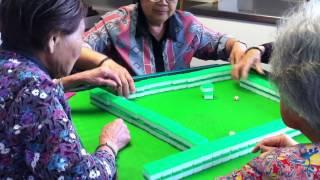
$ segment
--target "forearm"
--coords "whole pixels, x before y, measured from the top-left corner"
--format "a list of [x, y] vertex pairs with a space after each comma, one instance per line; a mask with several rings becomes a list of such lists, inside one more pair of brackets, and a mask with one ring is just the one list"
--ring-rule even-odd
[[229, 57], [232, 50], [233, 49], [235, 44], [238, 43], [242, 44], [243, 46], [247, 47], [247, 44], [234, 38], [229, 38], [226, 43], [225, 47], [227, 55], [229, 55]]
[[85, 82], [83, 78], [84, 78], [82, 74], [83, 74], [81, 71], [80, 73], [76, 73], [59, 79], [60, 83], [63, 85], [65, 93], [66, 92], [67, 92], [71, 89], [79, 86], [80, 85], [86, 84], [85, 83]]
[[92, 69], [98, 67], [98, 66], [101, 62], [103, 59], [107, 58], [107, 56], [103, 54], [90, 49], [85, 47], [84, 46], [81, 50], [81, 52], [80, 56], [75, 65], [74, 69], [79, 70], [81, 71], [86, 70]]

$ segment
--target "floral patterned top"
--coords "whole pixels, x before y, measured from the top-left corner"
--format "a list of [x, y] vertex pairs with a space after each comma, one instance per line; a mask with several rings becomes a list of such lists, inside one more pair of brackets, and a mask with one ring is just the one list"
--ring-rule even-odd
[[1, 50], [0, 53], [0, 156], [0, 179], [108, 179], [112, 179], [115, 174], [115, 160], [113, 156], [106, 151], [98, 150], [93, 155], [88, 154], [83, 147], [71, 121], [70, 109], [64, 97], [63, 88], [59, 85], [53, 84], [47, 70], [34, 58], [8, 51]]
[[219, 179], [262, 179], [320, 179], [320, 144], [301, 144], [291, 147], [283, 148], [279, 148], [268, 153], [260, 156], [256, 158], [250, 162], [241, 169]]

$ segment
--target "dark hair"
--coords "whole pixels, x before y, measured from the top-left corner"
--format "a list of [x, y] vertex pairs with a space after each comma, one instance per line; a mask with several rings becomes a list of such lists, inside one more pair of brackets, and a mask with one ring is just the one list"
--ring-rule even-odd
[[50, 37], [50, 33], [60, 32], [67, 35], [76, 31], [82, 19], [85, 17], [87, 9], [81, 0], [4, 0], [0, 1], [0, 25], [3, 43], [3, 47], [6, 48], [16, 50], [30, 50], [30, 48], [38, 50], [43, 50]]

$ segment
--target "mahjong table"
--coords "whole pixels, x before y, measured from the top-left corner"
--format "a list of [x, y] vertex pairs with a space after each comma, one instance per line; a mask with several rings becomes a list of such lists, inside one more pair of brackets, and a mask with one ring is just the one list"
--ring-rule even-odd
[[[98, 145], [98, 138], [104, 125], [119, 117], [126, 121], [132, 137], [130, 144], [117, 155], [117, 175], [119, 179], [177, 179], [181, 178], [192, 179], [209, 179], [225, 175], [242, 166], [259, 154], [251, 154], [252, 147], [263, 138], [281, 133], [298, 138], [299, 141], [308, 141], [297, 131], [286, 127], [281, 120], [279, 109], [279, 96], [274, 86], [269, 82], [268, 77], [251, 72], [247, 80], [235, 81], [230, 78], [231, 65], [219, 65], [178, 71], [167, 73], [161, 73], [147, 76], [135, 77], [135, 81], [137, 92], [127, 99], [116, 95], [104, 88], [97, 88], [76, 93], [69, 101], [72, 111], [73, 122], [85, 148], [92, 153]], [[212, 84], [213, 99], [203, 99], [203, 93], [200, 87], [205, 84]]]

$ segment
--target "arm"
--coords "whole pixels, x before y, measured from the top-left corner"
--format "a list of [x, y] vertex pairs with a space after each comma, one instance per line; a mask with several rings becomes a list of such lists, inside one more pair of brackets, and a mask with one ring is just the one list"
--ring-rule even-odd
[[105, 59], [110, 52], [112, 45], [111, 39], [108, 33], [108, 29], [106, 27], [106, 23], [104, 20], [100, 20], [98, 23], [84, 34], [84, 42], [82, 50], [79, 58], [74, 67], [78, 70], [85, 70], [94, 68], [98, 66], [102, 59]]
[[[101, 52], [96, 51], [92, 49], [86, 45], [83, 46], [81, 50], [80, 56], [75, 65], [75, 69], [79, 71], [82, 70], [94, 69], [100, 65], [102, 60], [107, 59], [108, 59], [108, 55], [103, 54], [103, 51]], [[109, 59], [109, 60], [113, 60], [111, 59]]]
[[231, 63], [235, 63], [240, 60], [241, 57], [244, 53], [246, 49], [246, 45], [237, 40], [226, 35], [221, 34], [221, 33], [210, 30], [207, 28], [202, 24], [196, 20], [194, 20], [198, 25], [200, 27], [198, 32], [200, 37], [199, 42], [195, 55], [195, 57], [202, 59], [212, 59], [216, 60], [219, 59], [226, 60], [230, 59]]
[[[25, 98], [20, 101], [18, 105], [22, 109], [27, 106], [29, 111], [19, 111], [21, 112], [20, 117], [25, 117], [30, 110], [33, 114], [28, 114], [33, 121], [28, 125], [24, 127], [21, 136], [24, 140], [24, 144], [26, 145], [25, 154], [25, 159], [27, 167], [41, 178], [46, 179], [56, 179], [60, 177], [64, 177], [64, 179], [72, 179], [76, 178], [85, 179], [91, 178], [112, 179], [115, 174], [115, 157], [107, 147], [103, 147], [91, 155], [87, 154], [82, 146], [69, 117], [65, 110], [67, 108], [65, 104], [61, 104], [61, 98], [57, 97], [58, 93], [53, 90], [52, 87], [48, 88], [40, 84], [34, 84], [29, 86], [30, 90], [24, 89]], [[59, 89], [61, 94], [61, 89]]]
[[112, 46], [111, 41], [106, 28], [104, 21], [101, 21], [85, 34], [85, 40], [86, 42], [81, 50], [80, 56], [74, 67], [77, 71], [83, 71], [62, 78], [61, 81], [66, 90], [82, 85], [104, 86], [108, 86], [112, 88], [117, 90], [118, 94], [127, 97], [131, 94], [135, 92], [135, 87], [134, 82], [132, 77], [126, 69], [119, 65], [113, 60], [109, 58], [104, 54], [109, 52]]

